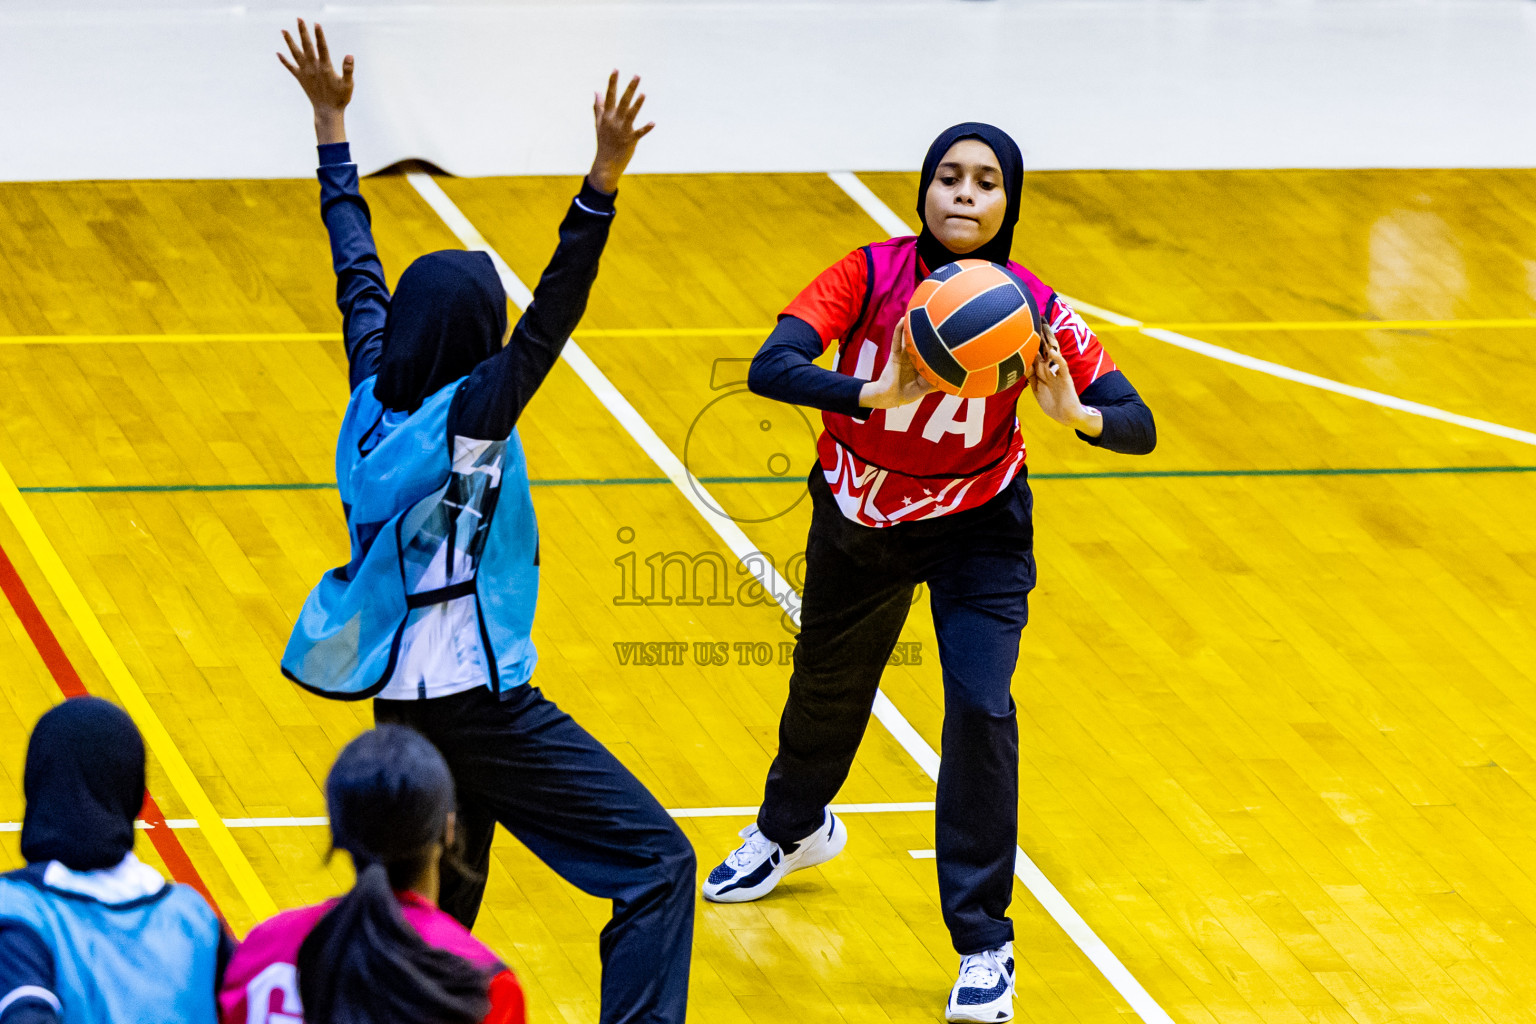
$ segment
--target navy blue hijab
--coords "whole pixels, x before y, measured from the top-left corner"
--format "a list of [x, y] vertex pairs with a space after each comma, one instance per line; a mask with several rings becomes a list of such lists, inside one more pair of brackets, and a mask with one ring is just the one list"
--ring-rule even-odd
[[448, 384], [470, 373], [478, 364], [500, 350], [507, 326], [506, 293], [489, 255], [479, 251], [446, 250], [427, 254], [414, 261], [403, 273], [392, 296], [383, 331], [381, 356], [374, 394], [385, 408], [414, 413], [426, 399]]
[[57, 860], [72, 870], [86, 871], [115, 867], [133, 847], [135, 819], [143, 805], [145, 792], [145, 751], [141, 735], [129, 716], [113, 704], [93, 696], [67, 699], [44, 714], [33, 729], [26, 755], [23, 784], [26, 803], [21, 838], [21, 853], [29, 864]]
[[[930, 272], [958, 259], [983, 259], [1002, 264], [1009, 262], [1014, 228], [1019, 218], [1023, 176], [1022, 157], [1019, 147], [1007, 133], [992, 125], [976, 122], [965, 122], [946, 129], [932, 143], [923, 161], [917, 200], [917, 213], [923, 225], [918, 244], [920, 257]], [[1006, 202], [1004, 218], [996, 235], [976, 251], [964, 254], [951, 253], [929, 230], [925, 216], [926, 197], [940, 162], [949, 149], [957, 142], [969, 138], [979, 139], [992, 149], [1002, 173]]]

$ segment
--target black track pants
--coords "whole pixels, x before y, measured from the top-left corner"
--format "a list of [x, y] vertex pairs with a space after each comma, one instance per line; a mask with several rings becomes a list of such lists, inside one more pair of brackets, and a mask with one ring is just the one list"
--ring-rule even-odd
[[446, 758], [456, 783], [459, 806], [456, 823], [463, 840], [464, 859], [477, 876], [466, 876], [444, 861], [440, 907], [468, 927], [474, 923], [483, 896], [495, 823], [499, 823], [563, 878], [588, 894], [613, 900], [614, 915], [600, 936], [602, 1024], [674, 1024], [685, 1019], [695, 903], [695, 856], [689, 841], [651, 794], [604, 746], [532, 686], [523, 686], [500, 700], [485, 687], [444, 697], [421, 700], [374, 700], [375, 721], [408, 724], [430, 739]]
[[814, 831], [846, 778], [869, 719], [883, 669], [895, 645], [919, 583], [929, 585], [945, 694], [941, 768], [936, 797], [936, 856], [942, 908], [955, 948], [963, 955], [997, 947], [1014, 936], [1007, 909], [1011, 902], [1017, 830], [1018, 732], [1010, 688], [1035, 577], [1031, 494], [1024, 475], [987, 505], [947, 517], [881, 529], [862, 526], [842, 516], [818, 467], [811, 472], [813, 518], [809, 534], [801, 626], [780, 731], [779, 750], [769, 772], [758, 823], [765, 836], [779, 843], [796, 842]]

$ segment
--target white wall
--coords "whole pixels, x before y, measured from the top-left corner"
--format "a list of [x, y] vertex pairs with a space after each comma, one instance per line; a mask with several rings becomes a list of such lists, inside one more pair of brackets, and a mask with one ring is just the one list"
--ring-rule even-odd
[[351, 123], [354, 151], [366, 170], [418, 156], [461, 175], [579, 172], [590, 158], [590, 94], [612, 66], [643, 72], [658, 129], [636, 160], [635, 171], [912, 169], [935, 131], [959, 119], [992, 120], [1016, 134], [1032, 168], [1154, 168], [1416, 166], [1536, 166], [1536, 2], [1526, 0], [946, 0], [878, 3], [861, 0], [629, 0], [625, 2], [376, 2], [296, 8], [289, 4], [11, 0], [0, 6], [0, 179], [306, 176], [314, 166], [307, 105], [274, 56], [279, 30], [300, 13], [321, 19], [338, 49], [357, 54], [359, 86]]

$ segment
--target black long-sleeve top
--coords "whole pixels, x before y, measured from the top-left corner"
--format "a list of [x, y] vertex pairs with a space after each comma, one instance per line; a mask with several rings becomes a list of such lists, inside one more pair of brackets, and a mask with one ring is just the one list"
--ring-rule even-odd
[[[601, 192], [584, 181], [559, 228], [559, 245], [534, 290], [532, 302], [513, 327], [509, 341], [497, 354], [479, 364], [462, 383], [451, 404], [447, 424], [449, 435], [491, 440], [508, 438], [522, 412], [552, 368], [585, 311], [614, 214], [615, 196]], [[348, 143], [320, 145], [321, 215], [328, 229], [337, 284], [337, 302], [344, 319], [344, 341], [349, 363], [349, 382], [353, 389], [378, 371], [390, 295], [373, 239], [368, 205], [360, 194], [356, 164], [351, 163]]]

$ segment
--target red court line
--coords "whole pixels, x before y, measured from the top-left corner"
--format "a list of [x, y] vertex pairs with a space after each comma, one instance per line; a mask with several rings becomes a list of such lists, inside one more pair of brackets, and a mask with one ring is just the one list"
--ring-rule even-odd
[[[0, 546], [0, 586], [61, 691], [68, 698], [90, 695], [88, 691], [2, 546]], [[174, 879], [195, 889], [218, 911], [217, 904], [150, 793], [146, 790], [141, 816], [148, 825], [148, 835]]]

